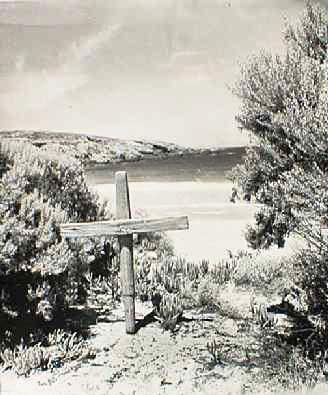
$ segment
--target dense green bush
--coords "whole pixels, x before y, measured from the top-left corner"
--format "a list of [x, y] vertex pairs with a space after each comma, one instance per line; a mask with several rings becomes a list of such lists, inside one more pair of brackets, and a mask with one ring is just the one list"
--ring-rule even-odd
[[2, 321], [2, 331], [6, 330], [6, 324], [12, 320], [38, 315], [44, 320], [49, 321], [53, 319], [56, 312], [62, 311], [64, 307], [85, 299], [87, 293], [85, 288], [86, 282], [85, 275], [92, 265], [100, 267], [105, 271], [108, 260], [103, 247], [104, 240], [90, 240], [82, 242], [70, 242], [62, 239], [59, 230], [59, 223], [95, 220], [101, 220], [110, 216], [107, 206], [99, 202], [96, 195], [90, 192], [85, 181], [83, 171], [78, 162], [63, 156], [52, 157], [42, 155], [38, 149], [27, 143], [23, 145], [7, 146], [3, 144], [0, 153], [1, 163], [6, 165], [0, 182], [0, 314]]
[[52, 153], [48, 151], [43, 152], [26, 141], [24, 144], [7, 142], [2, 144], [2, 156], [7, 156], [6, 163], [12, 163], [9, 169], [3, 176], [3, 183], [10, 186], [19, 195], [32, 193], [35, 189], [42, 196], [44, 201], [48, 200], [51, 205], [59, 205], [61, 209], [65, 211], [70, 221], [92, 221], [109, 215], [106, 211], [106, 207], [99, 202], [96, 194], [90, 191], [86, 183], [83, 170], [80, 162], [64, 154]]
[[328, 342], [328, 280], [328, 245], [327, 240], [321, 241], [320, 239], [320, 235], [318, 235], [317, 242], [321, 244], [314, 245], [299, 252], [293, 259], [295, 270], [298, 274], [296, 278], [298, 285], [306, 292], [307, 312], [309, 321], [313, 326], [315, 335], [314, 337], [315, 341], [327, 350]]
[[[327, 14], [323, 9], [308, 2], [305, 12], [298, 26], [288, 26], [285, 35], [286, 53], [280, 56], [263, 53], [254, 57], [242, 67], [240, 78], [235, 88], [235, 92], [241, 99], [241, 110], [236, 118], [241, 128], [251, 132], [253, 145], [248, 148], [244, 163], [233, 170], [231, 177], [239, 187], [242, 196], [248, 198], [253, 197], [257, 202], [262, 203], [263, 207], [256, 216], [256, 225], [248, 230], [248, 241], [254, 248], [267, 247], [274, 243], [282, 247], [285, 239], [291, 232], [299, 230], [305, 217], [312, 214], [309, 210], [326, 196], [326, 189], [319, 190], [323, 186], [328, 163], [327, 80], [328, 76], [327, 47], [328, 43]], [[320, 215], [325, 216], [328, 210], [326, 197], [320, 208]], [[295, 178], [298, 184], [289, 185]]]

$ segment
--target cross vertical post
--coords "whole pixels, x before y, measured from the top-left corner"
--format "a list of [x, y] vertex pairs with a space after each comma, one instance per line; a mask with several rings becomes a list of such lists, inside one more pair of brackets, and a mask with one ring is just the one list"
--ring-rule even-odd
[[[133, 234], [128, 234], [119, 236], [118, 239], [120, 247], [120, 277], [121, 281], [122, 297], [125, 311], [126, 331], [129, 334], [135, 334], [135, 286], [133, 260]], [[127, 174], [124, 170], [115, 174], [116, 194], [116, 215], [117, 219], [131, 219], [131, 214], [129, 192]]]

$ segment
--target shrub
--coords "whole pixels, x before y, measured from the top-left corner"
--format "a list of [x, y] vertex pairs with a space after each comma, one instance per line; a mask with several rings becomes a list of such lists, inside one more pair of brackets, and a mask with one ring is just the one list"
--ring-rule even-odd
[[90, 192], [85, 181], [82, 168], [77, 161], [61, 156], [54, 157], [42, 155], [37, 148], [31, 146], [27, 143], [23, 152], [20, 145], [3, 147], [0, 151], [0, 162], [7, 165], [0, 182], [0, 317], [2, 322], [1, 331], [3, 336], [10, 319], [20, 319], [38, 315], [43, 320], [49, 320], [66, 306], [85, 299], [86, 295], [86, 284], [85, 275], [92, 264], [105, 267], [110, 259], [104, 252], [104, 240], [90, 240], [84, 243], [62, 240], [59, 230], [59, 223], [72, 221], [100, 220], [110, 216], [107, 206], [99, 202], [96, 195]]
[[303, 16], [298, 26], [287, 26], [285, 35], [286, 53], [281, 56], [264, 53], [254, 57], [242, 67], [240, 78], [235, 87], [235, 92], [241, 99], [242, 104], [237, 120], [241, 128], [251, 132], [254, 145], [248, 148], [244, 162], [232, 171], [231, 177], [238, 187], [242, 196], [248, 199], [252, 198], [264, 205], [256, 216], [256, 225], [248, 230], [248, 243], [255, 248], [267, 247], [273, 244], [284, 246], [285, 237], [295, 231], [299, 231], [303, 221], [310, 215], [309, 210], [317, 206], [317, 199], [322, 202], [319, 214], [316, 209], [316, 214], [323, 216], [327, 215], [326, 186], [326, 171], [328, 167], [327, 144], [328, 140], [327, 117], [327, 55], [328, 35], [327, 28], [328, 18], [323, 8], [308, 2]]
[[296, 393], [312, 393], [310, 390], [323, 379], [323, 368], [325, 364], [325, 359], [324, 354], [318, 355], [314, 359], [302, 346], [292, 346], [273, 334], [271, 329], [266, 329], [260, 332], [257, 356], [253, 356], [257, 363], [265, 367], [263, 369], [255, 371], [252, 384], [253, 390], [251, 393], [260, 391], [260, 393], [271, 393], [274, 387], [274, 393], [285, 394]]
[[81, 163], [75, 159], [62, 154], [48, 152], [43, 152], [29, 143], [24, 143], [24, 146], [18, 143], [2, 143], [2, 156], [8, 157], [7, 161], [11, 161], [12, 165], [9, 169], [3, 176], [3, 184], [11, 186], [12, 190], [16, 191], [17, 197], [31, 193], [35, 190], [46, 200], [53, 206], [59, 205], [60, 208], [65, 211], [70, 221], [92, 221], [110, 216], [107, 206], [100, 203], [96, 194], [90, 191], [87, 185]]
[[326, 349], [328, 345], [327, 337], [328, 333], [328, 285], [327, 281], [328, 277], [328, 245], [326, 241], [317, 246], [313, 246], [305, 248], [293, 257], [293, 263], [295, 267], [297, 275], [295, 281], [306, 294], [307, 310], [307, 315], [309, 320], [314, 327], [315, 334], [314, 339], [322, 348]]

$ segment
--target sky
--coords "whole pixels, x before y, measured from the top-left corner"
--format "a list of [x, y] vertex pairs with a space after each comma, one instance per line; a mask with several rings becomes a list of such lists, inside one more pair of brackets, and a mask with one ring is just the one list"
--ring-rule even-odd
[[239, 131], [235, 120], [240, 104], [229, 89], [238, 78], [239, 63], [263, 49], [278, 53], [283, 50], [282, 35], [286, 17], [293, 22], [304, 8], [304, 2], [300, 0], [67, 0], [19, 1], [0, 1], [0, 130], [45, 130], [87, 133], [109, 137], [171, 141], [185, 146], [210, 147], [242, 145], [248, 142], [247, 134]]

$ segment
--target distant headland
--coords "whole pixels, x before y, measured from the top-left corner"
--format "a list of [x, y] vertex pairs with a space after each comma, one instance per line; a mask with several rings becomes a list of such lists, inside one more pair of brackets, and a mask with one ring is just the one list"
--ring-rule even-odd
[[[38, 148], [42, 151], [52, 151], [68, 155], [79, 160], [88, 167], [101, 167], [109, 164], [123, 162], [133, 162], [148, 159], [161, 159], [210, 153], [221, 151], [231, 150], [230, 147], [198, 149], [180, 146], [173, 143], [158, 141], [134, 140], [127, 140], [83, 134], [45, 131], [16, 130], [14, 131], [0, 131], [0, 142], [5, 141], [21, 143], [27, 142]], [[235, 149], [244, 151], [244, 147], [233, 147]]]

